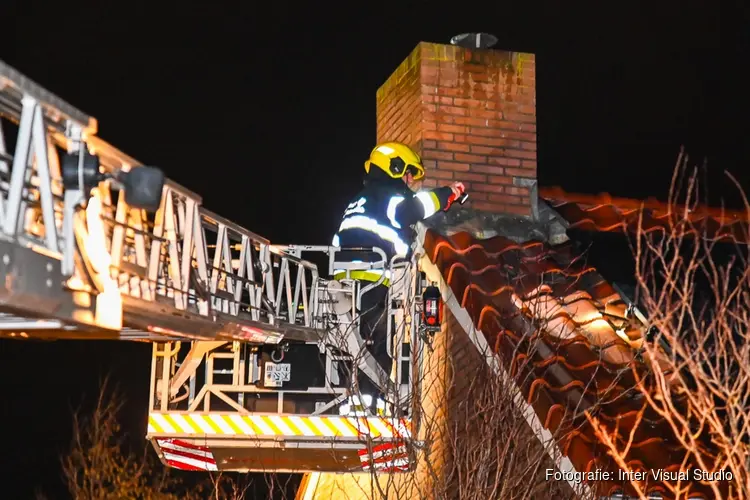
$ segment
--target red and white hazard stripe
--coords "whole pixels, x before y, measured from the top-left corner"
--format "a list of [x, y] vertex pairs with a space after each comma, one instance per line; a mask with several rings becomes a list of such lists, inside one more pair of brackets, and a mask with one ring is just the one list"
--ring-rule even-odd
[[405, 472], [409, 470], [409, 455], [405, 442], [397, 442], [395, 443], [385, 443], [363, 449], [358, 452], [363, 470], [367, 472], [373, 469], [379, 472]]
[[203, 446], [195, 445], [185, 441], [177, 439], [158, 439], [157, 443], [161, 450], [165, 461], [168, 466], [182, 470], [199, 471], [216, 471], [217, 467], [216, 462], [209, 448]]

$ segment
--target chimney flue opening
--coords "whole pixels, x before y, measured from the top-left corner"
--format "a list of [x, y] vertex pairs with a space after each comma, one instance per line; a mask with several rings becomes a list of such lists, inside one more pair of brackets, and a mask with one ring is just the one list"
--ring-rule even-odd
[[488, 49], [494, 46], [498, 41], [497, 37], [488, 33], [463, 33], [455, 36], [451, 38], [450, 43], [464, 48], [475, 49]]

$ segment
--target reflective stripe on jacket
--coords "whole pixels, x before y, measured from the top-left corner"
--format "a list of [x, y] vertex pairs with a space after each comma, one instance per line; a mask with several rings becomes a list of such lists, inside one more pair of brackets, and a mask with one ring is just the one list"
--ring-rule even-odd
[[[363, 189], [346, 208], [339, 229], [333, 238], [332, 245], [338, 247], [379, 247], [387, 254], [386, 267], [394, 256], [407, 257], [411, 251], [410, 246], [412, 239], [412, 225], [435, 214], [443, 208], [452, 192], [450, 188], [446, 187], [414, 193], [399, 179], [388, 178], [368, 182]], [[343, 252], [336, 256], [336, 261], [349, 262], [357, 261], [376, 262], [380, 258], [370, 253], [367, 257], [357, 252], [349, 252], [345, 256]], [[350, 276], [369, 281], [378, 281], [379, 275], [376, 270], [358, 271], [351, 270]]]

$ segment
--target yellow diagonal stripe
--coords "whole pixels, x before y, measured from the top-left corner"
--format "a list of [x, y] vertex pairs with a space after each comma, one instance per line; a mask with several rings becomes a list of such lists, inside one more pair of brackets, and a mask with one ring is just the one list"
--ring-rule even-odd
[[207, 417], [208, 416], [202, 416], [202, 421], [211, 428], [213, 429], [216, 434], [225, 434], [225, 433], [212, 419]]
[[182, 432], [182, 428], [171, 416], [167, 414], [163, 414], [162, 416], [169, 425], [177, 432]]
[[282, 418], [284, 422], [289, 428], [295, 436], [302, 436], [305, 434], [298, 427], [290, 418], [286, 417], [282, 417]]
[[[325, 437], [325, 433], [320, 431], [309, 416], [296, 416], [302, 424], [296, 425], [292, 419], [287, 416], [249, 415], [240, 415], [241, 420], [253, 432], [247, 432], [231, 419], [232, 415], [224, 414], [196, 414], [159, 412], [149, 414], [148, 422], [152, 433], [166, 433], [166, 429], [159, 422], [172, 427], [178, 434], [197, 435], [203, 435], [207, 433], [203, 429], [211, 429], [216, 435], [259, 436], [270, 435], [262, 429], [269, 429], [272, 435], [280, 436], [301, 437], [306, 435], [299, 426], [304, 425], [314, 436]], [[388, 437], [394, 434], [391, 430], [391, 425], [387, 419], [376, 417], [360, 417], [353, 420], [347, 417], [333, 416], [318, 416], [319, 422], [335, 437], [355, 437], [368, 434], [373, 438]], [[184, 425], [179, 424], [176, 415], [180, 415], [184, 423], [190, 427], [191, 431], [186, 433], [183, 429]], [[410, 429], [412, 422], [404, 420], [400, 422], [406, 429]], [[381, 433], [381, 427], [390, 431], [386, 433]], [[382, 425], [374, 425], [375, 420]]]
[[227, 424], [237, 435], [242, 435], [246, 433], [240, 429], [232, 420], [232, 419], [227, 416], [224, 416], [223, 419]]
[[190, 415], [183, 415], [184, 420], [185, 420], [192, 429], [195, 434], [203, 434], [203, 431]]
[[334, 436], [338, 436], [341, 434], [339, 430], [331, 423], [331, 418], [327, 418], [323, 417], [322, 416], [321, 421], [325, 427], [326, 426], [329, 429], [334, 433]]
[[155, 431], [159, 433], [164, 433], [163, 429], [159, 426], [154, 417], [150, 415], [149, 418], [149, 424], [153, 427]]
[[251, 428], [256, 435], [263, 435], [264, 433], [253, 421], [249, 416], [243, 416], [242, 418], [245, 423]]
[[259, 417], [266, 426], [271, 429], [271, 430], [274, 435], [284, 435], [281, 431], [273, 422], [268, 416], [261, 416]]
[[378, 437], [379, 434], [375, 428], [369, 424], [369, 419], [365, 418], [358, 418], [358, 425], [356, 428], [348, 419], [344, 419], [345, 423], [349, 426], [356, 431], [356, 434], [365, 434], [369, 433], [372, 437]]

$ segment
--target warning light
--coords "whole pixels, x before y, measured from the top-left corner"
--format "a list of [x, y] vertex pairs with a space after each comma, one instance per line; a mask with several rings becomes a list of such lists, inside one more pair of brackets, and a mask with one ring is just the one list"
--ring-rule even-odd
[[427, 331], [435, 332], [440, 330], [441, 318], [440, 302], [441, 300], [440, 292], [437, 286], [428, 286], [423, 293], [423, 304], [422, 319], [423, 325]]

